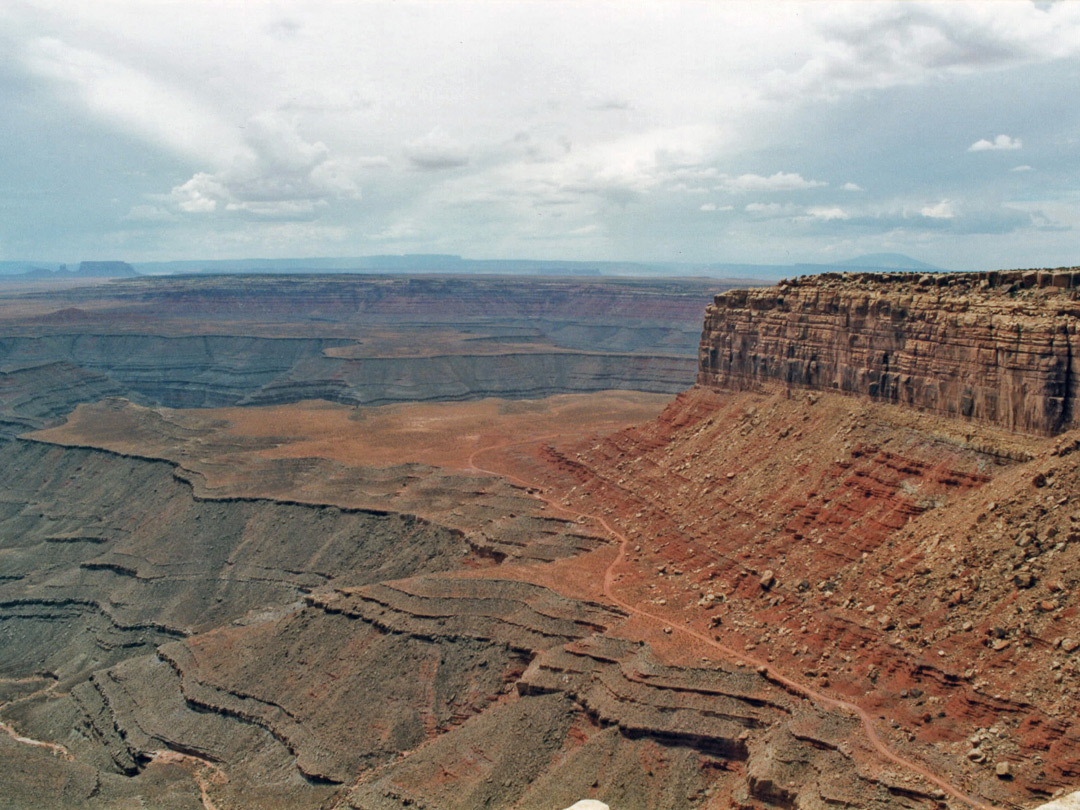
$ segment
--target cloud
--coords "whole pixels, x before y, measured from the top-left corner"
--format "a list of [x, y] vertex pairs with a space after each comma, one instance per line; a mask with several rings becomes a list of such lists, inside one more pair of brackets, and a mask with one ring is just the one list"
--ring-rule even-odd
[[272, 37], [286, 40], [297, 36], [303, 31], [303, 23], [293, 18], [281, 18], [270, 23], [265, 26], [266, 33]]
[[231, 212], [241, 212], [265, 219], [300, 220], [311, 219], [318, 210], [327, 206], [329, 202], [319, 199], [317, 200], [275, 200], [232, 202], [225, 204], [225, 210]]
[[390, 225], [383, 230], [370, 236], [371, 239], [379, 241], [403, 241], [412, 239], [420, 235], [420, 231], [411, 220], [406, 219], [394, 223]]
[[174, 201], [179, 210], [186, 213], [210, 213], [216, 211], [220, 202], [229, 196], [225, 185], [218, 180], [213, 175], [203, 172], [199, 172], [183, 184], [173, 188], [171, 194]]
[[768, 203], [755, 202], [746, 205], [744, 208], [745, 213], [751, 214], [753, 219], [769, 219], [788, 218], [796, 216], [804, 212], [803, 207], [787, 203], [772, 202]]
[[1051, 232], [1063, 232], [1073, 230], [1073, 226], [1068, 224], [1055, 221], [1041, 211], [1035, 211], [1030, 214], [1032, 226], [1038, 231]]
[[731, 177], [725, 176], [717, 189], [739, 192], [777, 192], [799, 190], [823, 187], [827, 186], [828, 182], [813, 180], [806, 180], [799, 174], [779, 171], [769, 176], [764, 176], [756, 174], [744, 174], [737, 177]]
[[956, 213], [952, 200], [943, 200], [936, 204], [922, 207], [919, 212], [922, 217], [933, 219], [952, 219], [956, 217]]
[[847, 220], [852, 217], [840, 207], [819, 207], [810, 207], [806, 209], [807, 215], [813, 219], [826, 220]]
[[699, 166], [716, 134], [711, 128], [694, 126], [650, 129], [582, 144], [572, 144], [561, 137], [541, 138], [522, 133], [503, 148], [507, 150], [479, 171], [451, 178], [434, 191], [443, 205], [458, 205], [463, 200], [499, 205], [501, 216], [514, 206], [522, 215], [531, 217], [537, 206], [593, 209], [598, 205], [623, 207], [645, 200], [655, 193], [681, 190], [685, 193], [702, 193], [693, 184], [704, 176], [717, 177], [717, 171]]
[[967, 151], [972, 152], [991, 151], [1014, 150], [1018, 150], [1022, 148], [1022, 141], [1018, 138], [1014, 139], [1007, 135], [1000, 134], [992, 141], [981, 139], [972, 144]]
[[439, 171], [462, 167], [469, 164], [469, 156], [466, 150], [438, 126], [425, 135], [407, 143], [404, 148], [405, 155], [413, 168], [423, 171]]
[[185, 87], [171, 80], [160, 78], [123, 62], [119, 58], [69, 44], [55, 37], [39, 37], [26, 43], [20, 55], [23, 63], [32, 74], [49, 80], [74, 93], [74, 101], [102, 120], [125, 132], [130, 131], [186, 157], [225, 163], [244, 149], [237, 131]]
[[896, 229], [913, 233], [924, 231], [933, 233], [959, 235], [999, 235], [1028, 230], [1039, 224], [1033, 215], [1015, 205], [987, 200], [958, 201], [951, 199], [945, 199], [933, 204], [914, 206], [900, 204], [886, 207], [852, 219], [848, 224], [880, 230]]
[[263, 115], [250, 120], [245, 128], [247, 150], [227, 168], [217, 172], [198, 172], [186, 182], [171, 189], [171, 198], [177, 209], [188, 214], [209, 214], [222, 211], [246, 213], [256, 217], [283, 219], [307, 219], [332, 200], [359, 199], [362, 194], [357, 179], [360, 171], [378, 159], [334, 160], [323, 142], [308, 142], [298, 134], [295, 123], [274, 115]]
[[783, 101], [812, 97], [835, 98], [847, 92], [915, 84], [938, 78], [945, 72], [960, 75], [1073, 57], [1080, 53], [1080, 8], [1074, 3], [1000, 3], [966, 2], [930, 3], [901, 2], [861, 4], [857, 14], [845, 3], [799, 4], [811, 35], [818, 38], [814, 45], [800, 50], [805, 56], [766, 74], [761, 89], [766, 98]]
[[624, 111], [632, 109], [632, 105], [626, 98], [614, 96], [608, 96], [596, 100], [588, 105], [588, 109], [593, 111], [604, 112]]
[[[1080, 3], [699, 3], [591, 4], [583, 16], [558, 3], [430, 3], [417, 15], [415, 4], [389, 2], [164, 3], [151, 14], [139, 0], [69, 3], [58, 0], [0, 2], [0, 47], [6, 55], [0, 90], [10, 109], [7, 163], [22, 185], [11, 194], [66, 195], [62, 208], [36, 205], [6, 224], [10, 232], [50, 231], [38, 253], [57, 243], [90, 247], [93, 216], [124, 217], [146, 253], [189, 250], [187, 242], [163, 234], [208, 234], [190, 247], [214, 250], [226, 233], [318, 234], [316, 230], [277, 228], [285, 222], [339, 225], [358, 254], [378, 235], [403, 249], [508, 255], [538, 235], [555, 241], [543, 248], [563, 257], [655, 258], [716, 252], [705, 224], [745, 229], [723, 249], [744, 258], [814, 250], [809, 238], [834, 233], [878, 234], [887, 227], [941, 241], [963, 232], [1021, 232], [1007, 254], [1001, 241], [971, 239], [963, 248], [987, 262], [1029, 250], [1033, 262], [1063, 247], [1035, 235], [1027, 221], [985, 202], [1012, 192], [1022, 177], [1004, 177], [1019, 155], [1001, 159], [996, 172], [977, 171], [991, 154], [952, 167], [963, 140], [932, 137], [963, 121], [995, 150], [999, 131], [1029, 154], [1036, 146], [1047, 197], [1077, 207], [1067, 183], [1078, 119], [1067, 89], [1080, 51]], [[90, 174], [71, 171], [77, 165], [102, 167], [94, 198], [122, 200], [109, 212], [88, 210]], [[566, 237], [593, 223], [602, 229], [585, 241]], [[1080, 223], [1053, 212], [1054, 222]]]
[[1032, 170], [1032, 166], [1024, 164], [1026, 165], [1019, 165], [1014, 167], [1009, 171], [1014, 172], [1026, 172]]
[[280, 112], [295, 112], [307, 115], [348, 114], [371, 110], [375, 105], [374, 99], [362, 94], [358, 89], [339, 86], [328, 87], [307, 87], [295, 89], [277, 108]]

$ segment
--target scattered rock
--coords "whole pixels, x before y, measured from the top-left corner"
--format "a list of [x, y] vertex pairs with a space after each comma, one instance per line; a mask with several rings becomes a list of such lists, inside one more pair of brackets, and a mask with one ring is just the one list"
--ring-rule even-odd
[[1029, 572], [1021, 572], [1013, 577], [1013, 581], [1017, 588], [1026, 589], [1033, 587], [1036, 582], [1036, 578]]

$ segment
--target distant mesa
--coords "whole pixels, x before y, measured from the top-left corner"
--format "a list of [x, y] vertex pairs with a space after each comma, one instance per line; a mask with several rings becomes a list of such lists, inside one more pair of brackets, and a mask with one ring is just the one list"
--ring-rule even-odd
[[942, 272], [944, 269], [912, 258], [903, 254], [895, 253], [876, 253], [861, 255], [845, 261], [838, 262], [839, 266], [846, 268], [868, 268], [888, 270], [915, 270], [927, 272]]
[[16, 281], [95, 278], [120, 278], [135, 277], [140, 275], [128, 262], [111, 260], [109, 261], [82, 261], [75, 270], [70, 270], [66, 264], [44, 264], [25, 262], [0, 262], [0, 280]]
[[120, 261], [83, 261], [72, 275], [79, 277], [133, 277], [138, 275], [132, 266], [126, 262]]
[[84, 261], [73, 271], [63, 264], [29, 261], [0, 261], [0, 279], [20, 280], [64, 278], [107, 278], [174, 275], [273, 274], [404, 274], [526, 276], [684, 278], [740, 279], [742, 283], [775, 281], [787, 277], [821, 274], [839, 269], [864, 272], [914, 271], [921, 272], [945, 272], [940, 268], [899, 253], [873, 253], [830, 264], [807, 263], [767, 264], [710, 262], [618, 261], [568, 261], [525, 259], [473, 259], [447, 254], [376, 255], [352, 257], [263, 258], [158, 261], [130, 264], [119, 261]]

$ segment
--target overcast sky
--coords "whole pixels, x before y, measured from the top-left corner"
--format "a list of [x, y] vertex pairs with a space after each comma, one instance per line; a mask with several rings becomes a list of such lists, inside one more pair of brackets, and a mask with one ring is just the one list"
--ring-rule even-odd
[[899, 252], [952, 269], [1080, 265], [1080, 3], [684, 2], [365, 2], [189, 0], [4, 0], [0, 5], [0, 259], [158, 259], [337, 256], [389, 253], [457, 253], [468, 257], [762, 263], [827, 262], [873, 252]]

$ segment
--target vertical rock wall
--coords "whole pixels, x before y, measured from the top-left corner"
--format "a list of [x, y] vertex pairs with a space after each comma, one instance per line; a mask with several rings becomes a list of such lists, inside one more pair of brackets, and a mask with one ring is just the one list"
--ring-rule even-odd
[[1080, 270], [1012, 271], [962, 274], [828, 274], [782, 282], [775, 287], [724, 292], [707, 309], [699, 352], [699, 385], [740, 391], [772, 386], [839, 391], [1031, 433], [1052, 434], [1076, 426], [1077, 364], [1080, 353]]

